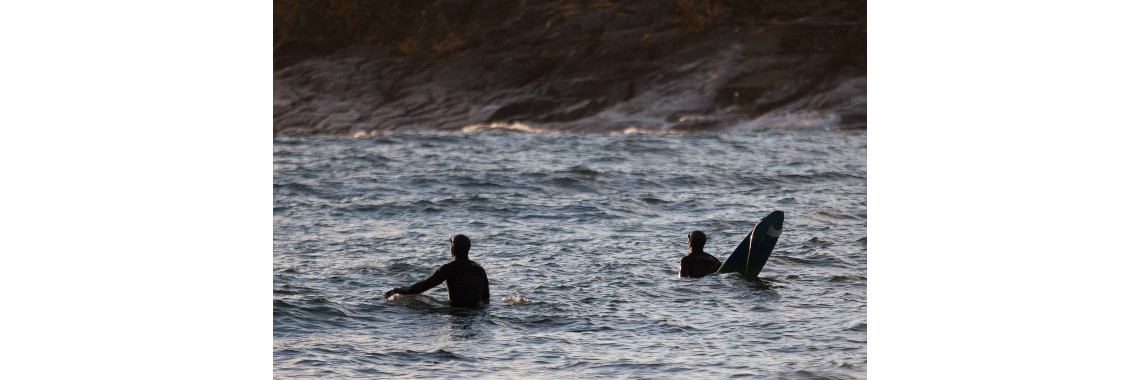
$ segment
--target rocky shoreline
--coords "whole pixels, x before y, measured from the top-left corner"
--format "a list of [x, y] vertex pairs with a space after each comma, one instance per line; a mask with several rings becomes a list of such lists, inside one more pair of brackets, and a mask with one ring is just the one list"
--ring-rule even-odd
[[275, 1], [274, 134], [353, 134], [406, 129], [454, 130], [484, 125], [524, 124], [533, 129], [593, 132], [632, 130], [677, 131], [801, 125], [843, 129], [866, 129], [866, 2], [830, 1], [574, 1], [552, 2], [498, 1], [373, 2], [357, 1], [279, 1]]

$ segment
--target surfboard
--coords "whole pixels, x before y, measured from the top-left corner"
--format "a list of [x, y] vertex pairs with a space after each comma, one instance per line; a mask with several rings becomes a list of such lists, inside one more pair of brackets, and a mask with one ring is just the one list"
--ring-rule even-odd
[[777, 210], [770, 213], [759, 221], [721, 266], [716, 273], [738, 273], [747, 278], [756, 278], [769, 258], [782, 231], [784, 215], [782, 211]]

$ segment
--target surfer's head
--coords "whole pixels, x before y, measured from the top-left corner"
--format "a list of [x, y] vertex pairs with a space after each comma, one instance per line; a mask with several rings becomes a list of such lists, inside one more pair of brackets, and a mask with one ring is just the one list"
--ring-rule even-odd
[[706, 235], [702, 231], [698, 230], [694, 230], [688, 234], [689, 248], [695, 251], [703, 250], [706, 240]]
[[458, 234], [451, 237], [449, 240], [451, 244], [451, 253], [454, 258], [468, 258], [468, 255], [471, 245], [469, 238], [462, 234]]

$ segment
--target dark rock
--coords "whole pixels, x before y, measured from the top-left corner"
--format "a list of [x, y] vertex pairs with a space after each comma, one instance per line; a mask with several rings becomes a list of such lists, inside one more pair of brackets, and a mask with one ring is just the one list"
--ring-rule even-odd
[[490, 122], [509, 122], [539, 117], [547, 114], [558, 108], [559, 104], [552, 100], [532, 100], [508, 105], [500, 108], [485, 121]]
[[866, 3], [835, 0], [781, 0], [761, 2], [738, 0], [543, 1], [499, 0], [376, 1], [360, 0], [277, 0], [274, 4], [274, 133], [354, 133], [358, 131], [416, 128], [455, 129], [486, 122], [519, 122], [552, 129], [599, 130], [636, 128], [687, 130], [729, 128], [774, 113], [829, 114], [842, 125], [866, 127]]

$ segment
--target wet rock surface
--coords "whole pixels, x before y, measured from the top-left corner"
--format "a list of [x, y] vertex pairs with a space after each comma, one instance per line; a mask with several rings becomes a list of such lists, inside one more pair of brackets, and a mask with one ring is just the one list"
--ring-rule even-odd
[[595, 132], [635, 130], [666, 131], [797, 126], [836, 128], [866, 128], [866, 2], [832, 1], [567, 1], [561, 2], [495, 1], [376, 2], [356, 1], [280, 1], [275, 2], [274, 134], [353, 134], [402, 129], [459, 129], [493, 125], [521, 125], [535, 129]]

